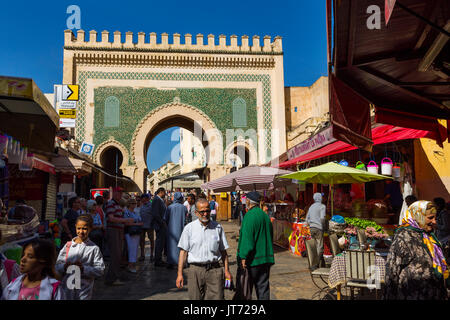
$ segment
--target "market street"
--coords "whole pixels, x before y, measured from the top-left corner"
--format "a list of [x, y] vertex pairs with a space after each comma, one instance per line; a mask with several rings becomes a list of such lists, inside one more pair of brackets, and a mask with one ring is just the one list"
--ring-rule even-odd
[[[450, 0], [415, 0], [225, 1], [94, 1], [81, 0], [76, 4], [8, 1], [3, 7], [0, 59], [0, 300], [171, 300], [175, 301], [388, 300], [450, 300]], [[29, 34], [39, 26], [37, 36]], [[206, 309], [209, 316], [218, 309]]]
[[[175, 283], [177, 272], [175, 269], [169, 270], [164, 267], [156, 267], [150, 263], [147, 256], [145, 262], [138, 262], [137, 267], [138, 273], [134, 275], [127, 273], [131, 280], [126, 285], [113, 287], [104, 285], [102, 279], [96, 280], [93, 298], [101, 300], [108, 299], [120, 299], [133, 300], [137, 299], [156, 300], [188, 300], [187, 289], [187, 285], [182, 289], [177, 289]], [[288, 300], [311, 299], [315, 291], [309, 273], [307, 259], [292, 254], [288, 251], [275, 246], [275, 265], [272, 267], [270, 276], [271, 294], [271, 299], [280, 300]], [[230, 270], [234, 278], [236, 274], [236, 255], [237, 243], [236, 239], [239, 229], [237, 222], [221, 222], [225, 229], [227, 239], [230, 246], [228, 253], [230, 257]], [[225, 290], [225, 300], [231, 300], [234, 293], [230, 290]], [[147, 240], [147, 253], [149, 243]], [[254, 300], [256, 297], [253, 292]]]
[[[175, 282], [178, 273], [175, 269], [169, 270], [164, 267], [156, 267], [152, 264], [150, 264], [147, 256], [145, 262], [137, 262], [137, 274], [133, 274], [127, 273], [130, 279], [124, 286], [105, 286], [102, 279], [98, 279], [95, 284], [93, 300], [135, 300], [139, 299], [148, 300], [189, 300], [187, 292], [187, 285], [182, 289], [176, 289]], [[271, 300], [305, 300], [318, 299], [314, 294], [318, 291], [311, 280], [307, 258], [298, 256], [291, 253], [285, 249], [274, 245], [275, 255], [275, 265], [271, 268], [270, 279]], [[236, 274], [236, 255], [237, 243], [236, 238], [239, 232], [239, 227], [237, 221], [230, 222], [221, 222], [225, 230], [227, 239], [230, 246], [228, 253], [230, 257], [230, 270], [234, 279]], [[230, 290], [225, 290], [225, 300], [231, 300], [235, 292]], [[357, 299], [374, 299], [374, 293], [367, 292], [363, 297], [357, 297]], [[149, 251], [149, 243], [147, 240], [146, 245], [146, 250]], [[331, 291], [334, 297], [336, 297], [336, 291]], [[255, 292], [252, 299], [256, 300]], [[330, 299], [328, 296], [324, 299]]]

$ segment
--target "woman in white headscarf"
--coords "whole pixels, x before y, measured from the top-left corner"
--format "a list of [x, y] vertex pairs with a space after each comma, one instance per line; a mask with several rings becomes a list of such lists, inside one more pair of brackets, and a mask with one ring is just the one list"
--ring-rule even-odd
[[447, 289], [450, 285], [449, 271], [443, 254], [441, 245], [433, 231], [436, 224], [436, 209], [430, 201], [415, 201], [408, 209], [400, 227], [396, 231], [393, 242], [388, 255], [386, 266], [386, 276], [385, 299], [429, 300], [434, 299], [443, 300], [448, 299]]

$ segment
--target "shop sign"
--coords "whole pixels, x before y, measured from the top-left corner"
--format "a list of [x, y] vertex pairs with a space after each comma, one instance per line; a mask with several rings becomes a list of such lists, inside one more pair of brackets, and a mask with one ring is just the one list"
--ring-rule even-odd
[[91, 156], [93, 152], [95, 146], [94, 144], [86, 143], [88, 142], [83, 142], [81, 147], [80, 152], [85, 154], [89, 156]]
[[59, 113], [60, 118], [75, 119], [76, 117], [76, 109], [59, 109], [58, 113]]
[[60, 118], [59, 125], [60, 123], [60, 128], [75, 128], [76, 119], [72, 119]]
[[337, 140], [333, 137], [332, 130], [331, 126], [326, 129], [322, 131], [310, 138], [300, 143], [294, 147], [288, 150], [287, 155], [288, 153], [288, 159], [291, 160], [296, 158], [302, 155], [310, 152], [314, 150], [318, 149]]
[[76, 109], [77, 103], [76, 101], [56, 101], [56, 103], [55, 105], [57, 109]]
[[32, 81], [27, 79], [21, 79], [1, 77], [0, 80], [0, 95], [9, 96], [14, 96], [27, 98], [32, 99], [33, 97], [33, 92]]

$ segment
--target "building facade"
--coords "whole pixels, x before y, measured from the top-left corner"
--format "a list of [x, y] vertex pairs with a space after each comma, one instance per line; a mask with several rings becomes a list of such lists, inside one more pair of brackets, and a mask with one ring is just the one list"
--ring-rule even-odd
[[101, 41], [97, 41], [97, 31], [89, 31], [89, 40], [85, 40], [85, 32], [79, 29], [76, 35], [70, 30], [65, 30], [63, 84], [79, 84], [80, 88], [75, 134], [77, 140], [95, 144], [94, 161], [100, 164], [102, 155], [109, 148], [115, 148], [120, 151], [123, 157], [121, 168], [124, 174], [130, 177], [144, 190], [147, 151], [151, 141], [156, 135], [167, 128], [178, 126], [193, 132], [204, 145], [211, 180], [227, 173], [231, 166], [227, 164], [227, 159], [239, 145], [249, 154], [249, 164], [261, 164], [286, 151], [286, 136], [284, 96], [283, 55], [281, 38], [264, 37], [262, 46], [258, 36], [254, 36], [250, 45], [248, 36], [242, 36], [240, 46], [236, 35], [231, 36], [228, 45], [226, 36], [220, 35], [218, 44], [214, 35], [208, 35], [206, 42], [201, 34], [197, 35], [195, 45], [191, 35], [186, 34], [182, 45], [180, 34], [173, 34], [171, 44], [167, 33], [161, 34], [161, 41], [157, 41], [157, 33], [138, 33], [137, 42], [133, 41], [133, 32], [127, 32], [123, 44], [120, 32], [115, 31], [112, 43], [106, 30], [101, 33]]

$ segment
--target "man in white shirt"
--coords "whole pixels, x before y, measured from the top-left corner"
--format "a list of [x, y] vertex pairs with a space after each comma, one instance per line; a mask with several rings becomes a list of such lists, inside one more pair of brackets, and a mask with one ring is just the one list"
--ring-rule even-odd
[[[177, 288], [182, 288], [184, 283], [183, 272], [183, 268], [187, 254], [189, 263], [188, 282], [188, 293], [191, 300], [224, 300], [224, 277], [231, 280], [232, 278], [229, 268], [227, 249], [229, 248], [224, 231], [221, 225], [214, 221], [210, 220], [210, 210], [208, 201], [200, 197], [195, 204], [198, 219], [188, 224], [184, 229], [180, 238], [178, 245], [180, 252], [178, 264], [178, 276], [176, 282]], [[220, 265], [219, 261], [223, 261], [224, 267]]]

